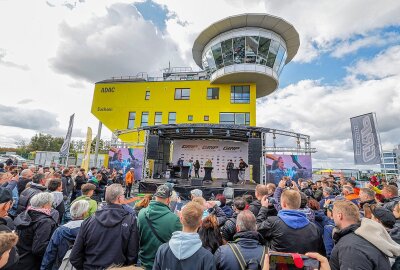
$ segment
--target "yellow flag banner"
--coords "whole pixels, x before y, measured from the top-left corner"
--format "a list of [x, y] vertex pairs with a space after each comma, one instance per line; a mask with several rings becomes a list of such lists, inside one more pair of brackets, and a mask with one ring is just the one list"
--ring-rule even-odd
[[88, 172], [90, 160], [90, 152], [92, 140], [92, 129], [89, 127], [88, 127], [86, 140], [84, 150], [84, 154], [83, 156], [81, 168], [85, 169], [86, 172]]

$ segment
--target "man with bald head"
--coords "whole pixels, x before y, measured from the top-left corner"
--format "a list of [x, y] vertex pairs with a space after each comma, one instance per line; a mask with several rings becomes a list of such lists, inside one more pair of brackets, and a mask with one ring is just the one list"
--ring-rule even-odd
[[32, 181], [33, 175], [33, 174], [32, 170], [28, 169], [24, 169], [20, 174], [20, 177], [17, 184], [18, 190], [18, 194], [21, 194], [24, 189], [26, 188], [26, 184]]
[[285, 190], [281, 195], [280, 203], [281, 205], [281, 210], [279, 211], [277, 216], [272, 216], [268, 217], [268, 201], [266, 196], [261, 200], [262, 206], [257, 217], [257, 229], [269, 243], [269, 247], [274, 251], [296, 253], [304, 254], [308, 252], [320, 252], [322, 248], [322, 241], [318, 226], [308, 220], [305, 214], [299, 210], [301, 202], [301, 197], [299, 191], [295, 190]]

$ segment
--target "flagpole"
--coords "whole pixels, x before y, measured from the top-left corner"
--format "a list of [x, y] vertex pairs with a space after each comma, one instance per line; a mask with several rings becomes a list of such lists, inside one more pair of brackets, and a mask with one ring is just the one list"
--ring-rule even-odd
[[375, 112], [373, 112], [374, 120], [376, 128], [377, 133], [378, 135], [378, 139], [380, 148], [381, 156], [381, 165], [383, 165], [385, 177], [386, 181], [388, 181], [387, 177], [387, 173], [386, 168], [383, 157], [383, 152], [382, 145], [381, 141], [380, 132], [378, 125], [377, 117]]

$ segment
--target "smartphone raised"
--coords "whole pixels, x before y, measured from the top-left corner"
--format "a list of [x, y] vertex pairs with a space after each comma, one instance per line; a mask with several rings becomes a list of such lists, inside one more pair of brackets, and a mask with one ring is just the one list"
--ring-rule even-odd
[[318, 260], [314, 259], [302, 254], [287, 253], [275, 252], [270, 251], [269, 254], [269, 260], [270, 270], [300, 270], [298, 269], [307, 270], [311, 270], [320, 269], [320, 263]]

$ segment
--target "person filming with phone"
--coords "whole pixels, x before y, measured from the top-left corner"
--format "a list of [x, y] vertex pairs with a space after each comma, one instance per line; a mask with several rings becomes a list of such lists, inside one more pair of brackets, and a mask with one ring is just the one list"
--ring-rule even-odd
[[279, 183], [274, 195], [275, 199], [278, 200], [277, 204], [278, 216], [267, 216], [269, 203], [267, 196], [264, 196], [261, 202], [262, 206], [257, 217], [257, 228], [259, 233], [268, 241], [270, 250], [281, 252], [297, 253], [304, 254], [308, 252], [323, 252], [323, 245], [320, 230], [317, 225], [308, 220], [305, 213], [299, 211], [301, 203], [301, 197], [296, 183], [284, 177]]

